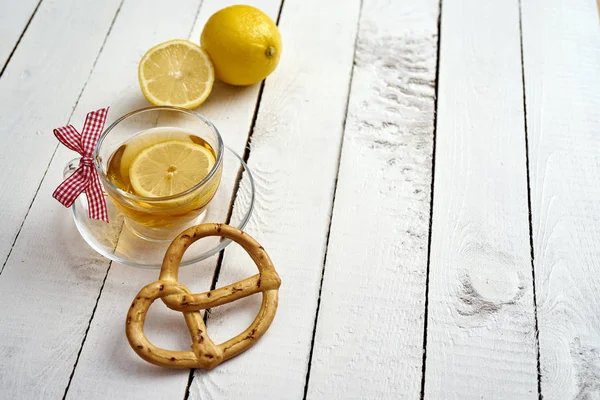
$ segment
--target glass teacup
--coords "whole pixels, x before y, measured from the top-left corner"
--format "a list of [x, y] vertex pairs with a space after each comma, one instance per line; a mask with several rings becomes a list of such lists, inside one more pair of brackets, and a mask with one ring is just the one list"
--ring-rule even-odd
[[[215, 126], [204, 117], [192, 111], [171, 107], [151, 107], [132, 112], [118, 119], [105, 130], [98, 141], [94, 154], [95, 165], [106, 193], [125, 217], [125, 222], [133, 232], [144, 239], [153, 240], [170, 240], [187, 227], [200, 223], [207, 206], [217, 190], [221, 179], [223, 164], [223, 145], [221, 137]], [[142, 196], [131, 188], [129, 173], [134, 158], [147, 148], [170, 140], [193, 143], [192, 146], [202, 145], [213, 156], [214, 164], [204, 178], [180, 193], [164, 196]]]

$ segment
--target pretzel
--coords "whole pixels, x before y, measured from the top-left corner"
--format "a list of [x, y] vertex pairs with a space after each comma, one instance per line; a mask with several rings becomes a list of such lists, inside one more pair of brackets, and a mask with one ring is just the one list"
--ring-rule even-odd
[[[133, 350], [143, 359], [158, 366], [177, 368], [199, 368], [210, 369], [248, 349], [266, 332], [274, 318], [278, 302], [278, 291], [281, 281], [268, 255], [260, 244], [242, 231], [223, 224], [203, 224], [188, 229], [180, 234], [170, 245], [165, 255], [158, 280], [146, 286], [138, 293], [129, 310], [126, 322], [126, 335]], [[242, 246], [250, 256], [258, 268], [258, 274], [230, 285], [199, 294], [192, 294], [189, 289], [178, 281], [178, 269], [185, 250], [197, 240], [209, 236], [220, 236], [233, 240]], [[200, 310], [229, 303], [262, 291], [262, 304], [257, 316], [250, 326], [242, 333], [217, 346], [208, 335]], [[192, 340], [191, 351], [175, 351], [162, 349], [152, 344], [144, 334], [144, 321], [149, 307], [158, 297], [171, 309], [183, 313]]]

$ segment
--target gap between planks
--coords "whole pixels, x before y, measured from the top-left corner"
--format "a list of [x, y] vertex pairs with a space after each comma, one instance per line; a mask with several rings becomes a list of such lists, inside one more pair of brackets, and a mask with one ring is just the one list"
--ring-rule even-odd
[[360, 0], [359, 10], [357, 19], [356, 30], [356, 35], [354, 43], [353, 63], [351, 68], [344, 114], [344, 119], [342, 125], [342, 133], [340, 137], [340, 142], [337, 160], [336, 175], [333, 188], [333, 196], [330, 209], [329, 222], [325, 242], [325, 250], [318, 293], [313, 329], [310, 346], [307, 369], [304, 388], [303, 400], [307, 400], [308, 389], [310, 377], [315, 339], [317, 329], [319, 312], [321, 303], [321, 296], [328, 251], [334, 209], [342, 154], [347, 121], [351, 90], [356, 62], [355, 60], [360, 30], [360, 25], [364, 0]]
[[533, 301], [534, 310], [535, 346], [536, 344], [537, 383], [538, 399], [542, 400], [541, 381], [540, 347], [539, 342], [539, 330], [536, 285], [535, 273], [533, 231], [531, 193], [529, 159], [529, 147], [527, 111], [524, 62], [523, 47], [522, 12], [522, 0], [518, 0], [519, 16], [520, 53], [521, 59], [522, 88], [523, 100], [524, 124], [525, 157], [526, 167], [527, 194], [528, 216], [528, 222], [530, 245], [530, 251]]
[[65, 400], [71, 385], [72, 380], [84, 346], [86, 341], [87, 336], [89, 331], [98, 306], [99, 301], [107, 279], [109, 273], [112, 266], [112, 261], [110, 261], [106, 272], [104, 277], [97, 297], [87, 326], [79, 349], [66, 387], [63, 395], [62, 400]]
[[0, 71], [0, 79], [4, 73], [14, 54], [22, 39], [29, 27], [39, 8], [43, 0], [39, 0], [30, 17], [24, 27], [21, 33], [9, 55], [5, 62]]
[[425, 395], [425, 379], [426, 375], [427, 343], [428, 314], [429, 296], [429, 280], [431, 256], [432, 231], [433, 221], [434, 188], [435, 178], [435, 174], [437, 126], [438, 93], [439, 83], [440, 59], [441, 30], [441, 26], [443, 6], [443, 0], [439, 0], [437, 26], [437, 48], [436, 63], [435, 90], [434, 118], [433, 125], [432, 151], [431, 174], [430, 199], [430, 211], [427, 256], [426, 276], [425, 287], [424, 318], [422, 352], [423, 350], [422, 365], [422, 371], [420, 395], [420, 399], [423, 400]]
[[[107, 269], [100, 288], [93, 308], [79, 349], [70, 375], [69, 376], [68, 382], [63, 395], [62, 400], [66, 400], [66, 397], [70, 388], [72, 380], [82, 352], [84, 346], [86, 342], [87, 336], [90, 329], [104, 288], [113, 263], [112, 259], [108, 265]], [[124, 222], [122, 223], [120, 235], [125, 226]], [[113, 250], [116, 250], [116, 243]]]

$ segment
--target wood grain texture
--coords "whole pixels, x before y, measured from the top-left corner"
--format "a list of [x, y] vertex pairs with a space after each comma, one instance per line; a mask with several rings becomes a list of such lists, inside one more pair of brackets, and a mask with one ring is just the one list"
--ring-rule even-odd
[[307, 399], [419, 398], [421, 386], [427, 262], [436, 75], [438, 0], [422, 2], [365, 0], [363, 4], [347, 118], [315, 339]]
[[[269, 330], [257, 344], [241, 356], [228, 361], [211, 372], [197, 370], [190, 389], [190, 399], [242, 398], [247, 399], [299, 399], [303, 395], [328, 228], [350, 78], [360, 1], [312, 1], [285, 0], [279, 24], [284, 44], [283, 55], [278, 69], [267, 79], [251, 143], [249, 162], [257, 183], [255, 210], [247, 229], [267, 250], [281, 278], [279, 305], [275, 319]], [[216, 342], [227, 339], [244, 330], [254, 318], [260, 304], [260, 296], [253, 296], [230, 305], [214, 308], [207, 322], [208, 331]], [[239, 247], [230, 246], [226, 251], [217, 287], [253, 275], [252, 263]], [[239, 196], [236, 200], [234, 211], [248, 199]]]
[[8, 1], [1, 5], [2, 9], [0, 13], [0, 70], [2, 70], [9, 58], [11, 53], [17, 44], [31, 17], [40, 0], [22, 0], [20, 1]]
[[442, 9], [435, 172], [429, 282], [429, 300], [426, 353], [425, 399], [491, 399], [496, 398], [537, 399], [537, 355], [528, 216], [526, 161], [518, 1], [446, 0]]
[[0, 231], [0, 260], [4, 262], [26, 215], [57, 144], [51, 128], [67, 123], [107, 33], [120, 0], [110, 0], [103, 2], [66, 0], [61, 2], [51, 1], [42, 3], [33, 22], [26, 33], [0, 81], [0, 132], [4, 157], [0, 161], [0, 186], [6, 188], [19, 188], [17, 197], [12, 189], [0, 191], [0, 219], [4, 228]]
[[539, 1], [523, 0], [522, 5], [524, 71], [525, 78], [534, 255], [540, 345], [541, 389], [544, 400], [593, 399], [600, 397], [600, 184], [600, 121], [598, 117], [600, 106], [600, 32], [594, 0], [566, 1]]
[[[190, 371], [167, 370], [148, 364], [137, 356], [129, 346], [124, 333], [126, 311], [135, 295], [142, 287], [158, 278], [159, 270], [142, 270], [113, 263], [109, 272], [69, 390], [67, 398], [99, 398], [118, 397], [127, 392], [127, 399], [167, 398], [184, 398]], [[135, 74], [138, 62], [145, 51], [154, 44], [176, 37], [188, 37], [197, 43], [205, 22], [213, 13], [235, 1], [206, 0], [202, 3], [197, 19], [193, 21], [198, 4], [196, 0], [174, 8], [166, 2], [157, 1], [149, 8], [145, 2], [127, 0], [115, 25], [115, 39], [109, 38], [105, 49], [106, 59], [99, 59], [97, 70], [98, 80], [93, 75], [89, 85], [97, 86], [107, 100], [117, 95], [122, 99], [111, 109], [115, 118], [121, 113], [140, 107], [136, 102], [145, 102], [141, 96], [135, 76], [122, 75], [108, 87], [103, 76], [115, 70], [110, 61], [117, 58], [124, 64], [118, 69]], [[196, 110], [209, 118], [219, 129], [225, 143], [242, 155], [255, 109], [260, 85], [238, 88], [216, 82], [210, 98]], [[189, 350], [190, 338], [182, 315], [166, 308], [160, 301], [149, 309], [145, 332], [154, 344], [173, 350]], [[203, 292], [209, 289], [217, 260], [216, 256], [180, 270], [179, 280], [195, 292]], [[279, 10], [280, 0], [255, 0], [248, 3], [261, 9], [275, 19]], [[236, 172], [223, 174], [221, 184], [233, 194]], [[225, 220], [231, 198], [222, 199], [219, 222]], [[132, 41], [126, 45], [118, 39], [124, 35]], [[153, 15], [139, 15], [140, 6]], [[238, 195], [244, 196], [248, 193], [243, 189]], [[256, 274], [255, 268], [249, 276]], [[153, 21], [151, 25], [144, 21]]]

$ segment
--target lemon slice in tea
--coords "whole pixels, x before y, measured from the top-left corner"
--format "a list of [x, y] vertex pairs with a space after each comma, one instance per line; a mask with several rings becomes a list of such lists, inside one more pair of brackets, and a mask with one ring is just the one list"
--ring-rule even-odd
[[198, 45], [186, 40], [172, 40], [153, 47], [141, 58], [138, 70], [138, 78], [141, 89], [147, 100], [154, 105], [159, 106], [163, 105], [176, 106], [188, 109], [196, 108], [205, 101], [212, 89], [215, 74], [212, 62], [206, 52]]
[[171, 140], [153, 145], [140, 152], [131, 164], [129, 175], [132, 187], [136, 194], [145, 197], [161, 197], [173, 195], [186, 191], [199, 183], [208, 175], [215, 163], [215, 158], [212, 152], [204, 146], [192, 142], [177, 140]]
[[138, 135], [128, 140], [121, 157], [120, 164], [120, 173], [123, 178], [128, 179], [129, 175], [129, 170], [133, 161], [138, 154], [146, 148], [159, 143], [171, 140], [176, 140], [193, 142], [190, 132], [185, 130], [173, 127], [166, 128], [162, 127], [148, 129], [139, 135]]

